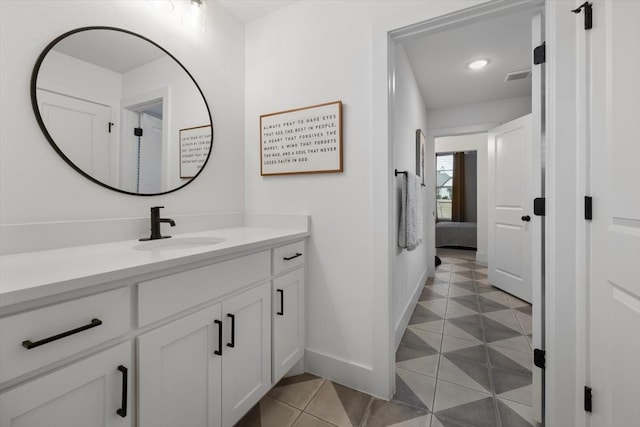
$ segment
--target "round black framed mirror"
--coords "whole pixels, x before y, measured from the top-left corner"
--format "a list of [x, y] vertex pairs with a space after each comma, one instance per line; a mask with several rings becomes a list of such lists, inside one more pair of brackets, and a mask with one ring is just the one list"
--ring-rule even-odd
[[170, 193], [186, 186], [201, 173], [211, 155], [213, 144], [213, 127], [210, 110], [202, 91], [188, 70], [171, 54], [152, 40], [127, 30], [111, 27], [92, 26], [75, 29], [59, 36], [46, 47], [37, 59], [31, 78], [31, 99], [35, 116], [42, 131], [53, 148], [71, 167], [90, 180], [102, 186], [125, 194], [148, 196]]

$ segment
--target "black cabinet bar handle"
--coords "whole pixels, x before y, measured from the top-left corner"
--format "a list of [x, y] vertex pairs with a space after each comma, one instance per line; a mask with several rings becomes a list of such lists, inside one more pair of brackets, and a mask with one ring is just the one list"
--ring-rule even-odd
[[122, 397], [121, 408], [115, 412], [123, 418], [127, 417], [127, 407], [128, 375], [128, 370], [124, 365], [120, 365], [116, 368], [122, 373]]
[[280, 311], [279, 311], [275, 314], [283, 316], [284, 314], [284, 291], [281, 289], [277, 289], [276, 292], [278, 292], [280, 295]]
[[231, 314], [227, 314], [227, 315], [231, 320], [231, 342], [226, 344], [229, 347], [234, 348], [235, 346], [235, 315]]
[[218, 350], [215, 350], [213, 354], [222, 356], [222, 332], [223, 334], [222, 327], [222, 321], [218, 320], [214, 320], [214, 323], [218, 325]]
[[303, 255], [300, 253], [296, 253], [296, 254], [290, 257], [283, 257], [283, 260], [287, 260], [286, 261], [294, 259]]
[[92, 319], [90, 324], [82, 326], [78, 328], [58, 334], [54, 336], [47, 338], [34, 342], [28, 340], [22, 341], [22, 346], [28, 350], [63, 338], [98, 326], [102, 324], [102, 321], [96, 318]]

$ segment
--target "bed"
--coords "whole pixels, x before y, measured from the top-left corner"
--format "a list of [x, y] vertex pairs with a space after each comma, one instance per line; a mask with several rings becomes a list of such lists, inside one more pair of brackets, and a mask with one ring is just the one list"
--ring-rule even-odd
[[450, 222], [446, 221], [436, 223], [436, 247], [447, 247], [445, 246], [472, 248], [477, 248], [477, 223], [473, 222]]

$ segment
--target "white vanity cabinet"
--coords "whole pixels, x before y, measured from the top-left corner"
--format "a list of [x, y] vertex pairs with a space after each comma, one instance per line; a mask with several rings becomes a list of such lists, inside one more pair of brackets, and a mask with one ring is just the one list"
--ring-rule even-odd
[[276, 276], [273, 280], [272, 292], [273, 352], [272, 378], [274, 385], [304, 356], [305, 342], [305, 272], [304, 268], [305, 258], [305, 249], [304, 240], [274, 249], [273, 254], [273, 271]]
[[255, 405], [271, 387], [271, 310], [270, 287], [268, 282], [236, 296], [223, 301], [223, 328], [225, 337], [222, 348], [223, 426], [231, 426]]
[[[18, 426], [71, 427], [99, 426], [122, 427], [135, 425], [132, 421], [131, 379], [133, 375], [131, 346], [128, 341], [25, 383], [0, 394], [0, 427]], [[124, 335], [130, 330], [130, 290], [127, 286], [108, 291], [43, 307], [0, 318], [0, 378], [5, 382], [64, 359], [103, 343]]]
[[139, 427], [210, 426], [231, 426], [243, 416], [271, 387], [270, 368], [270, 288], [268, 283], [264, 283], [212, 306], [153, 330], [138, 337], [139, 403]]
[[[127, 252], [124, 243], [83, 248], [73, 248], [3, 259], [3, 266], [0, 299], [0, 427], [36, 426], [51, 427], [176, 427], [231, 427], [247, 413], [285, 373], [304, 357], [305, 341], [304, 255], [306, 231], [285, 231], [249, 227], [215, 232], [235, 243], [186, 256], [172, 250], [145, 253]], [[90, 261], [111, 256], [108, 267], [75, 262], [74, 258], [86, 255]], [[26, 274], [30, 265], [39, 265], [38, 274]], [[25, 293], [14, 291], [21, 282]], [[51, 284], [38, 282], [44, 276]]]
[[131, 380], [133, 373], [131, 358], [131, 346], [128, 341], [117, 346], [76, 362], [66, 367], [0, 394], [0, 426], [5, 427], [27, 426], [32, 427], [85, 427], [89, 426], [128, 427], [134, 426], [132, 408]]
[[205, 426], [210, 427], [221, 427], [221, 358], [215, 355], [220, 334], [221, 304], [217, 304], [141, 335], [137, 338], [139, 407], [139, 427]]

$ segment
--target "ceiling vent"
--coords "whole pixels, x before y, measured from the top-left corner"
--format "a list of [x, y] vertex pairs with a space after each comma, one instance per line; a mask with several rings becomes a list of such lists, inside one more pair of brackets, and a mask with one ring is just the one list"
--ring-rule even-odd
[[523, 70], [521, 71], [516, 71], [507, 73], [504, 80], [505, 82], [510, 81], [522, 79], [529, 77], [530, 77], [531, 73], [531, 70]]

